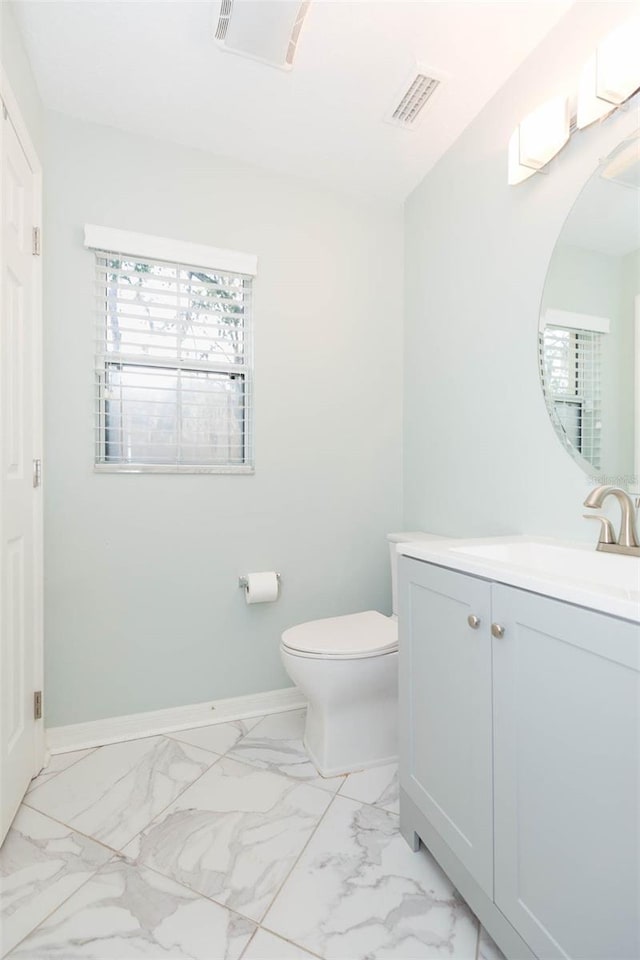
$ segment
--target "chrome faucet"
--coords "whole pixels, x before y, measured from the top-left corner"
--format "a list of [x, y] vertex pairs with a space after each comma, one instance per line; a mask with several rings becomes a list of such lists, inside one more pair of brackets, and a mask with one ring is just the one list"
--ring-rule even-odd
[[584, 502], [584, 506], [588, 508], [601, 508], [604, 502], [609, 496], [613, 496], [618, 500], [621, 511], [621, 523], [619, 535], [616, 540], [611, 522], [606, 517], [598, 515], [583, 515], [588, 519], [595, 519], [600, 521], [601, 525], [600, 537], [596, 549], [600, 551], [630, 555], [640, 557], [640, 543], [637, 530], [635, 516], [635, 507], [631, 498], [623, 489], [608, 485], [601, 485], [592, 490]]

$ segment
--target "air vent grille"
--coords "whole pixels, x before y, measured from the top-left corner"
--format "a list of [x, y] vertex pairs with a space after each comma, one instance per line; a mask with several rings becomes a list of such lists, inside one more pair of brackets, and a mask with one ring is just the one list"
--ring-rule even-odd
[[410, 126], [414, 124], [423, 108], [434, 93], [440, 84], [439, 80], [420, 73], [414, 79], [398, 104], [389, 117], [391, 122], [404, 126]]
[[215, 36], [217, 40], [224, 40], [226, 37], [230, 21], [233, 4], [233, 0], [222, 0]]

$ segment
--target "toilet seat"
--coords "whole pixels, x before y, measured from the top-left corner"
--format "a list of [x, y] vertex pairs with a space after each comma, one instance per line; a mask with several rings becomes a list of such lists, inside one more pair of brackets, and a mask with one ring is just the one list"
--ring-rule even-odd
[[376, 657], [395, 652], [398, 646], [397, 621], [376, 611], [367, 611], [361, 613], [306, 622], [288, 629], [282, 633], [282, 648], [292, 655], [317, 659], [356, 659]]

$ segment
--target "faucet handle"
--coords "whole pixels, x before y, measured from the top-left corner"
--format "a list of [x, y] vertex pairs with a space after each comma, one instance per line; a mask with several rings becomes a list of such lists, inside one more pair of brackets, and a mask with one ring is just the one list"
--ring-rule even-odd
[[599, 544], [616, 544], [617, 542], [613, 527], [611, 522], [606, 516], [591, 514], [584, 514], [583, 518], [591, 520], [596, 520], [600, 522], [601, 526], [599, 540]]

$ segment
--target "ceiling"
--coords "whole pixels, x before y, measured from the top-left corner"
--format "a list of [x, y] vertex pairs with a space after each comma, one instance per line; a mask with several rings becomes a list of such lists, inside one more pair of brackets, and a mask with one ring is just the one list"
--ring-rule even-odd
[[[302, 30], [291, 73], [222, 51], [212, 40], [221, 0], [14, 0], [14, 6], [45, 106], [76, 117], [196, 147], [286, 173], [302, 176], [356, 194], [401, 202], [570, 6], [573, 0], [503, 0], [499, 2], [415, 0], [313, 0]], [[399, 99], [417, 63], [447, 75], [413, 130], [398, 129], [383, 120]]]

